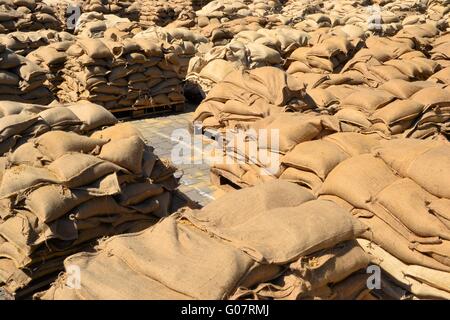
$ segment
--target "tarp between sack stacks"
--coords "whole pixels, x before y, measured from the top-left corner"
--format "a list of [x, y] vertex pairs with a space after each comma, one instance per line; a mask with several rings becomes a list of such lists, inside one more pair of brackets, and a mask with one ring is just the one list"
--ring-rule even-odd
[[[153, 152], [153, 148], [146, 145], [138, 131], [131, 124], [117, 124], [102, 130], [96, 129], [117, 122], [113, 115], [100, 106], [87, 103], [79, 103], [73, 105], [47, 108], [39, 113], [33, 113], [43, 108], [31, 105], [3, 105], [2, 112], [11, 112], [16, 110], [16, 114], [5, 115], [0, 121], [10, 125], [2, 131], [5, 141], [19, 137], [18, 143], [2, 159], [0, 191], [1, 212], [0, 223], [0, 282], [9, 293], [22, 293], [28, 289], [34, 290], [61, 270], [64, 257], [82, 250], [87, 250], [97, 239], [121, 233], [142, 230], [152, 225], [161, 217], [166, 216], [171, 208], [172, 191], [177, 188], [177, 181], [173, 176], [174, 168], [158, 159]], [[89, 137], [74, 132], [92, 133]], [[29, 131], [36, 131], [31, 136]]]
[[46, 71], [31, 61], [19, 55], [8, 49], [7, 50], [3, 44], [0, 44], [0, 100], [5, 100], [23, 102], [42, 104], [49, 104], [53, 99], [53, 95], [44, 84], [46, 80]]
[[72, 289], [67, 281], [67, 275], [62, 275], [48, 291], [35, 295], [40, 299], [359, 299], [366, 298], [369, 290], [366, 285], [368, 275], [364, 270], [370, 262], [367, 256], [354, 240], [366, 229], [345, 210], [330, 201], [318, 200], [306, 189], [287, 182], [277, 181], [228, 194], [197, 211], [184, 211], [164, 219], [152, 228], [132, 235], [115, 237], [103, 242], [95, 253], [81, 253], [65, 259], [66, 269], [75, 264], [79, 266], [83, 278], [79, 289]]
[[55, 11], [53, 7], [46, 5], [42, 0], [2, 0], [0, 3], [0, 33], [7, 33], [17, 31], [34, 31], [44, 29], [61, 30], [61, 22], [57, 19]]
[[81, 38], [67, 50], [67, 60], [62, 71], [63, 82], [58, 87], [57, 97], [63, 102], [74, 102], [80, 100], [86, 100], [101, 104], [106, 108], [112, 110], [123, 108], [140, 107], [153, 107], [180, 104], [185, 101], [179, 73], [181, 66], [177, 53], [163, 48], [161, 44], [157, 44], [150, 40], [144, 39], [126, 39], [119, 41], [104, 38], [98, 39]]

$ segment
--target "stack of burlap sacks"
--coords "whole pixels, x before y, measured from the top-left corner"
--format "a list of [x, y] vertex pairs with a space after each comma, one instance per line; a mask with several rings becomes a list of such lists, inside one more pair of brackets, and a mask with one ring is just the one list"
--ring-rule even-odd
[[96, 38], [100, 38], [104, 37], [108, 38], [117, 39], [131, 38], [136, 34], [142, 31], [142, 30], [137, 22], [111, 14], [105, 14], [97, 12], [88, 12], [83, 14], [78, 18], [74, 33], [80, 37]]
[[46, 80], [46, 74], [45, 70], [41, 68], [31, 61], [19, 55], [8, 49], [7, 50], [3, 44], [0, 44], [0, 100], [6, 100], [42, 104], [46, 104], [53, 100], [53, 96], [47, 87], [43, 86]]
[[119, 0], [82, 0], [82, 12], [97, 12], [107, 14], [113, 14], [119, 16], [123, 18], [127, 18], [133, 21], [138, 21], [140, 13], [140, 7], [138, 1], [126, 0], [127, 1]]
[[148, 107], [179, 104], [184, 102], [184, 98], [181, 83], [177, 72], [180, 68], [177, 53], [165, 53], [161, 45], [145, 38], [127, 39], [116, 41], [104, 38], [97, 39], [81, 38], [67, 50], [68, 57], [62, 72], [63, 83], [58, 86], [58, 98], [63, 102], [74, 102], [80, 100], [86, 100], [100, 104], [111, 110], [120, 108], [141, 107]]
[[48, 291], [35, 295], [40, 299], [246, 299], [363, 299], [368, 297], [366, 268], [369, 262], [368, 256], [354, 241], [366, 228], [343, 209], [330, 201], [318, 200], [306, 189], [287, 182], [276, 181], [228, 194], [200, 210], [183, 211], [164, 219], [152, 228], [132, 235], [114, 237], [100, 244], [96, 253], [81, 253], [64, 260], [68, 272], [73, 265], [79, 266], [82, 277], [81, 287], [71, 289], [68, 274], [62, 275]]
[[64, 80], [62, 76], [65, 63], [67, 60], [67, 54], [66, 52], [69, 48], [75, 41], [61, 41], [45, 46], [41, 47], [27, 55], [26, 58], [33, 62], [47, 72], [47, 79], [44, 86], [48, 87], [56, 96], [59, 86]]
[[140, 32], [133, 37], [136, 39], [146, 39], [146, 41], [158, 43], [162, 43], [164, 52], [168, 54], [176, 55], [178, 61], [176, 71], [180, 79], [184, 80], [187, 74], [190, 61], [196, 54], [200, 46], [208, 42], [208, 39], [201, 35], [186, 28], [150, 27], [144, 31]]
[[251, 69], [264, 66], [275, 66], [280, 67], [284, 64], [285, 58], [289, 56], [294, 50], [308, 44], [309, 37], [306, 33], [286, 27], [271, 30], [265, 29], [260, 29], [257, 31], [243, 31], [237, 34], [230, 43], [224, 46], [218, 46], [212, 47], [212, 44], [199, 48], [203, 51], [190, 61], [189, 66], [188, 74], [186, 78], [190, 83], [197, 86], [203, 95], [205, 96], [214, 85], [221, 81], [231, 72], [237, 69]]
[[225, 76], [224, 80], [212, 88], [208, 95], [198, 107], [194, 113], [192, 122], [200, 124], [205, 129], [233, 128], [268, 116], [274, 114], [287, 111], [300, 110], [306, 105], [303, 101], [303, 87], [298, 85], [296, 81], [282, 70], [274, 67], [263, 67], [251, 70], [237, 70], [232, 72]]
[[57, 19], [54, 8], [45, 4], [42, 0], [2, 0], [0, 3], [0, 33], [7, 33], [17, 31], [34, 31], [44, 29], [61, 30], [61, 22]]
[[[437, 141], [410, 139], [397, 139], [393, 140], [382, 140], [372, 148], [372, 152], [351, 157], [338, 161], [338, 154], [330, 150], [322, 149], [329, 160], [334, 159], [334, 163], [339, 162], [328, 174], [320, 191], [320, 198], [334, 201], [348, 210], [362, 222], [370, 228], [359, 241], [365, 250], [377, 259], [384, 272], [395, 279], [395, 283], [419, 298], [450, 299], [450, 222], [449, 209], [450, 201], [449, 168], [450, 146], [448, 141]], [[397, 290], [388, 282], [382, 282], [382, 290], [400, 299], [405, 293]]]
[[180, 20], [181, 24], [186, 27], [190, 27], [194, 26], [195, 20], [195, 15], [192, 1], [188, 0], [175, 0], [171, 1], [157, 0], [139, 0], [140, 8], [140, 13], [139, 22], [144, 28], [156, 26], [165, 26], [178, 20]]
[[[27, 127], [34, 120], [33, 128], [40, 122], [46, 125], [47, 117], [62, 120], [59, 125], [52, 126], [52, 130], [21, 144], [17, 149], [1, 158], [2, 168], [0, 194], [2, 208], [0, 228], [0, 282], [8, 292], [13, 293], [26, 289], [31, 285], [38, 285], [49, 276], [61, 270], [64, 258], [71, 254], [86, 249], [89, 244], [103, 237], [122, 233], [142, 230], [154, 224], [158, 218], [168, 216], [171, 200], [171, 193], [178, 185], [173, 175], [174, 169], [160, 161], [133, 126], [128, 124], [118, 124], [85, 136], [70, 131], [72, 127], [78, 125], [82, 131], [93, 131], [93, 124], [110, 124], [117, 121], [112, 115], [101, 107], [104, 121], [100, 121], [98, 111], [93, 113], [89, 104], [76, 104], [69, 106], [50, 108], [38, 114], [30, 114], [25, 111], [15, 116], [23, 118], [21, 123], [1, 134], [12, 135], [12, 128]], [[78, 119], [77, 114], [93, 122], [83, 122], [79, 120], [71, 124], [69, 118]], [[60, 114], [65, 113], [65, 120]]]
[[0, 42], [4, 45], [9, 49], [20, 55], [25, 56], [31, 52], [43, 46], [45, 46], [51, 43], [72, 40], [74, 37], [70, 34], [66, 32], [58, 32], [51, 30], [40, 30], [42, 31], [22, 32], [13, 32], [6, 34], [0, 34]]
[[49, 105], [29, 104], [10, 101], [0, 101], [0, 118], [2, 122], [2, 140], [0, 146], [0, 155], [3, 155], [14, 150], [31, 139], [39, 136], [49, 131], [56, 130], [71, 131], [80, 134], [87, 134], [94, 129], [109, 125], [115, 124], [117, 121], [114, 116], [99, 105], [84, 102], [75, 104], [69, 108], [54, 101]]
[[433, 74], [429, 79], [445, 85], [448, 87], [450, 84], [450, 31], [436, 38], [432, 44], [431, 59], [440, 65], [441, 70]]

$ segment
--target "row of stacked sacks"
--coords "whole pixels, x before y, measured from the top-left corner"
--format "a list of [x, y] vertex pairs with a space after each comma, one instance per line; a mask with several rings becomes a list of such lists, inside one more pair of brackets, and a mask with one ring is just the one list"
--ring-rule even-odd
[[82, 12], [97, 12], [107, 14], [113, 14], [119, 16], [123, 18], [127, 18], [133, 21], [138, 21], [140, 13], [140, 7], [138, 1], [128, 0], [124, 1], [122, 0], [81, 0], [81, 6]]
[[214, 85], [221, 81], [231, 72], [237, 69], [252, 69], [264, 66], [272, 66], [281, 68], [284, 64], [286, 59], [296, 49], [307, 45], [309, 40], [308, 34], [297, 30], [286, 27], [282, 27], [275, 29], [260, 29], [257, 31], [243, 31], [238, 33], [229, 44], [222, 46], [214, 46], [210, 43], [199, 48], [199, 53], [190, 61], [188, 73], [186, 79], [193, 85], [197, 86], [203, 95], [209, 92]]
[[54, 8], [46, 4], [41, 0], [0, 0], [0, 33], [7, 33], [17, 31], [35, 31], [43, 29], [61, 30], [61, 23], [57, 18]]
[[[171, 205], [172, 192], [177, 186], [177, 181], [173, 176], [174, 168], [158, 159], [151, 147], [146, 145], [139, 132], [131, 124], [116, 124], [86, 136], [71, 131], [53, 130], [42, 134], [36, 138], [32, 137], [18, 147], [1, 158], [0, 202], [2, 207], [0, 221], [0, 284], [10, 294], [21, 293], [32, 285], [39, 285], [61, 270], [64, 258], [71, 254], [84, 250], [101, 238], [122, 233], [140, 231], [154, 224], [159, 218], [167, 215]], [[69, 113], [73, 110], [88, 118], [96, 114], [87, 114], [89, 109], [84, 104], [65, 107]], [[43, 112], [36, 115], [24, 111], [17, 116], [44, 119]], [[118, 121], [103, 108], [97, 106], [113, 120]], [[60, 129], [71, 129], [66, 123]], [[6, 129], [3, 134], [10, 133]]]
[[366, 299], [371, 297], [366, 284], [368, 275], [365, 270], [370, 262], [369, 257], [355, 241], [366, 229], [361, 223], [348, 212], [331, 201], [319, 200], [306, 189], [291, 183], [280, 180], [228, 194], [199, 210], [184, 210], [164, 219], [151, 228], [139, 233], [112, 237], [99, 245], [96, 252], [74, 254], [64, 261], [68, 273], [73, 265], [79, 266], [82, 279], [79, 288], [70, 288], [67, 273], [60, 276], [48, 291], [36, 294], [35, 298], [47, 300], [74, 299], [247, 299]]
[[273, 67], [262, 67], [251, 70], [235, 70], [230, 73], [220, 82], [211, 89], [207, 96], [197, 108], [194, 113], [193, 118], [194, 123], [202, 126], [203, 129], [225, 129], [238, 127], [272, 115], [289, 111], [300, 111], [306, 108], [307, 104], [304, 101], [304, 91], [302, 85], [292, 77], [279, 68]]
[[440, 65], [441, 70], [433, 74], [429, 79], [430, 80], [445, 84], [450, 86], [450, 31], [436, 38], [431, 44], [432, 48], [430, 51], [431, 59]]
[[196, 12], [198, 27], [204, 27], [211, 24], [219, 24], [232, 20], [249, 16], [255, 16], [264, 17], [273, 13], [278, 13], [281, 9], [281, 2], [277, 0], [263, 1], [261, 0], [249, 1], [213, 0]]
[[92, 130], [115, 124], [117, 121], [111, 113], [98, 105], [86, 102], [80, 102], [70, 105], [62, 105], [54, 101], [49, 105], [44, 105], [21, 103], [10, 101], [0, 101], [1, 134], [0, 153], [2, 156], [9, 152], [12, 152], [31, 139], [39, 136], [50, 131], [70, 131], [79, 134], [90, 134]]
[[46, 80], [46, 71], [28, 59], [8, 49], [2, 44], [0, 44], [0, 100], [5, 100], [43, 104], [47, 104], [53, 100], [53, 96], [49, 89], [43, 84]]
[[[438, 141], [411, 139], [396, 139], [394, 140], [381, 140], [369, 153], [348, 158], [342, 161], [329, 172], [320, 191], [320, 198], [332, 200], [351, 211], [353, 215], [370, 228], [370, 231], [363, 235], [360, 242], [365, 250], [378, 260], [382, 269], [394, 279], [396, 283], [415, 296], [421, 298], [450, 298], [450, 201], [449, 168], [450, 146], [448, 141]], [[331, 153], [326, 152], [332, 159]]]
[[41, 31], [21, 32], [13, 32], [6, 34], [0, 34], [0, 42], [8, 49], [20, 55], [25, 56], [31, 52], [43, 46], [45, 46], [51, 43], [66, 41], [70, 41], [74, 39], [74, 36], [66, 32], [59, 32], [51, 30], [39, 30]]
[[104, 38], [80, 38], [67, 49], [67, 60], [62, 71], [63, 82], [59, 85], [57, 95], [61, 102], [74, 102], [80, 100], [86, 100], [100, 104], [109, 109], [136, 107], [148, 107], [179, 104], [184, 102], [183, 90], [178, 72], [181, 67], [177, 53], [165, 50], [161, 44], [145, 38], [125, 39], [117, 41]]
[[[279, 129], [281, 137], [278, 150], [264, 150], [270, 152], [281, 152], [278, 171], [273, 168], [267, 169], [267, 162], [257, 163], [246, 145], [241, 148], [228, 149], [226, 155], [232, 160], [228, 163], [221, 161], [211, 167], [220, 173], [229, 173], [226, 177], [241, 186], [260, 186], [275, 180], [286, 180], [309, 189], [320, 199], [332, 201], [349, 211], [370, 229], [357, 240], [389, 276], [382, 281], [382, 291], [392, 298], [402, 298], [414, 296], [420, 298], [439, 298], [448, 299], [450, 295], [450, 226], [449, 169], [450, 146], [447, 140], [391, 139], [382, 138], [377, 134], [363, 134], [352, 132], [331, 133], [336, 130], [331, 119], [326, 116], [317, 116], [280, 114], [277, 120], [264, 119], [264, 126], [255, 129]], [[288, 119], [296, 118], [289, 126]], [[270, 149], [270, 145], [261, 147]], [[399, 291], [398, 285], [404, 289]]]
[[97, 38], [105, 37], [118, 39], [131, 38], [136, 34], [142, 31], [142, 29], [137, 22], [111, 14], [105, 14], [98, 12], [88, 12], [81, 14], [77, 21], [76, 25], [74, 29], [74, 34], [80, 37]]
[[142, 27], [166, 26], [172, 23], [175, 23], [185, 27], [193, 27], [195, 22], [194, 3], [190, 0], [174, 0], [170, 1], [158, 0], [138, 0], [140, 5], [140, 11], [139, 22]]
[[54, 95], [56, 95], [59, 87], [64, 80], [62, 76], [64, 67], [68, 57], [66, 52], [75, 40], [70, 40], [66, 41], [56, 42], [49, 45], [40, 47], [27, 55], [26, 58], [34, 63], [44, 70], [45, 70], [47, 74], [47, 78], [44, 84], [51, 90]]
[[[349, 72], [354, 77], [362, 80], [368, 85], [372, 87], [377, 87], [388, 80], [395, 79], [400, 79], [408, 81], [425, 80], [432, 76], [444, 67], [438, 59], [434, 60], [427, 57], [422, 51], [415, 49], [415, 40], [407, 38], [387, 38], [371, 37], [366, 40], [366, 47], [357, 52], [353, 58], [342, 68], [341, 73], [345, 75]], [[435, 54], [435, 58], [439, 56], [439, 54]], [[441, 48], [445, 51], [445, 46]]]
[[146, 41], [151, 41], [155, 43], [162, 43], [165, 52], [177, 55], [177, 66], [176, 71], [180, 79], [185, 79], [187, 74], [190, 61], [197, 53], [200, 47], [209, 42], [208, 39], [201, 35], [186, 28], [178, 27], [180, 28], [160, 27], [151, 27], [137, 34], [132, 38], [137, 39], [146, 39]]

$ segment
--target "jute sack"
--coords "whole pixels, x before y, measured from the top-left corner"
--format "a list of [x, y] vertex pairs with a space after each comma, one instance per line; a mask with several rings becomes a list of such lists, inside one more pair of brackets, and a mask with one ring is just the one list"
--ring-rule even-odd
[[281, 160], [284, 165], [291, 166], [301, 170], [311, 171], [321, 178], [323, 180], [334, 167], [349, 156], [340, 148], [335, 144], [331, 142], [323, 140], [316, 140], [314, 141], [309, 141], [298, 144], [294, 149], [287, 153]]
[[[248, 254], [256, 261], [266, 263], [284, 264], [292, 261], [303, 255], [334, 246], [336, 244], [353, 238], [364, 231], [364, 227], [347, 212], [332, 202], [321, 200], [309, 200], [295, 207], [276, 208], [271, 210], [248, 213], [244, 211], [231, 215], [229, 212], [225, 214], [209, 210], [207, 206], [202, 210], [183, 214], [186, 218], [199, 228], [204, 229], [228, 241]], [[267, 236], [267, 229], [273, 230], [271, 236]]]
[[276, 140], [272, 143], [271, 139], [267, 138], [267, 148], [284, 153], [290, 150], [300, 143], [303, 142], [312, 140], [319, 136], [333, 133], [339, 131], [339, 124], [337, 119], [333, 117], [325, 115], [317, 115], [319, 116], [297, 113], [279, 113], [260, 120], [254, 123], [251, 127], [256, 130], [265, 129], [269, 132], [272, 130], [278, 130], [279, 134], [279, 139], [278, 150], [275, 146]]
[[427, 207], [431, 213], [432, 213], [443, 223], [450, 229], [450, 200], [448, 199], [436, 199], [427, 204]]
[[322, 186], [322, 180], [314, 173], [297, 169], [293, 167], [289, 167], [281, 173], [279, 179], [280, 179], [295, 183], [307, 188], [311, 190], [314, 195], [316, 195]]
[[367, 154], [353, 157], [343, 161], [332, 170], [327, 177], [319, 194], [325, 194], [338, 196], [350, 203], [355, 207], [370, 210], [370, 204], [378, 193], [386, 187], [398, 179], [385, 163], [380, 159], [375, 158], [371, 155]]
[[265, 298], [297, 300], [306, 297], [319, 288], [337, 283], [345, 279], [353, 273], [367, 266], [369, 262], [368, 255], [357, 245], [355, 241], [349, 241], [336, 245], [335, 247], [320, 251], [304, 257], [288, 265], [288, 270], [281, 276], [270, 283], [258, 282], [256, 288], [245, 287], [243, 286], [239, 287], [232, 299], [252, 298], [257, 299]]
[[67, 126], [80, 125], [81, 123], [80, 119], [69, 109], [65, 107], [54, 107], [43, 111], [38, 114], [48, 125], [52, 127], [61, 126]]
[[[110, 254], [106, 251], [102, 251], [98, 253], [79, 253], [69, 257], [65, 261], [66, 268], [71, 265], [78, 265], [82, 271], [83, 277], [81, 288], [77, 289], [70, 288], [66, 285], [67, 281], [64, 277], [57, 280], [49, 290], [38, 296], [39, 299], [46, 300], [65, 300], [69, 299], [82, 300], [115, 300], [138, 299], [151, 299], [160, 300], [164, 299], [185, 300], [192, 299], [192, 297], [186, 295], [175, 291], [152, 278], [147, 277], [137, 272], [127, 263], [118, 257]], [[117, 286], [117, 284], [123, 282], [124, 273], [127, 276], [126, 286]]]
[[403, 237], [381, 219], [374, 215], [372, 218], [360, 218], [358, 219], [370, 229], [360, 237], [374, 242], [388, 252], [403, 262], [408, 264], [419, 265], [425, 267], [448, 272], [450, 270], [450, 266], [441, 263], [429, 256], [411, 248], [410, 246], [410, 242]]
[[408, 169], [412, 161], [422, 154], [438, 146], [442, 145], [442, 142], [433, 140], [403, 139], [394, 139], [392, 140], [381, 140], [379, 146], [373, 148], [373, 152], [375, 156], [380, 158], [390, 167], [401, 176], [406, 177], [408, 172]]
[[70, 153], [62, 156], [55, 160], [48, 166], [48, 170], [54, 174], [58, 178], [61, 183], [70, 188], [73, 188], [87, 185], [104, 176], [113, 172], [128, 172], [125, 169], [111, 162], [100, 159], [96, 156], [79, 153]]
[[30, 141], [21, 145], [11, 153], [7, 156], [8, 160], [11, 164], [16, 165], [24, 164], [36, 167], [42, 167], [51, 162], [51, 159], [44, 156], [35, 146], [34, 142]]
[[162, 186], [158, 184], [152, 184], [147, 181], [146, 182], [129, 184], [123, 187], [121, 192], [118, 196], [118, 200], [121, 205], [125, 206], [134, 205], [139, 203], [147, 199], [161, 194], [164, 190]]
[[376, 195], [375, 202], [383, 207], [399, 220], [414, 233], [420, 236], [429, 237], [437, 236], [444, 239], [450, 240], [450, 230], [437, 218], [429, 213], [425, 203], [430, 203], [436, 198], [427, 192], [411, 180], [406, 178], [398, 180], [391, 184]]
[[250, 188], [240, 190], [232, 193], [226, 194], [216, 201], [214, 201], [205, 206], [204, 211], [213, 212], [218, 216], [229, 217], [230, 219], [235, 215], [244, 212], [253, 215], [261, 212], [280, 207], [290, 207], [297, 206], [306, 201], [314, 199], [314, 196], [307, 189], [285, 181], [275, 181]]
[[449, 199], [450, 197], [450, 179], [447, 178], [450, 176], [450, 161], [448, 161], [450, 157], [450, 144], [443, 144], [440, 146], [432, 149], [427, 152], [422, 154], [412, 161], [409, 166], [407, 172], [407, 176], [409, 177], [430, 193], [436, 196]]
[[405, 99], [407, 100], [397, 100], [389, 104], [373, 113], [370, 117], [371, 120], [380, 120], [390, 126], [401, 121], [410, 120], [415, 118], [422, 113], [424, 108], [422, 104], [413, 100]]
[[17, 115], [12, 115], [0, 118], [0, 142], [4, 141], [8, 138], [14, 135], [20, 134], [35, 123], [38, 119], [37, 115], [29, 114], [15, 114]]
[[137, 175], [140, 175], [142, 172], [142, 162], [145, 144], [139, 136], [135, 135], [128, 138], [118, 140], [114, 140], [107, 143], [102, 146], [101, 151], [98, 156], [102, 159], [107, 160], [116, 164], [128, 170]]
[[138, 136], [143, 138], [139, 130], [134, 126], [128, 123], [121, 123], [114, 126], [109, 127], [99, 131], [95, 131], [91, 136], [93, 138], [102, 139], [119, 140], [124, 138], [128, 138], [132, 136]]
[[50, 170], [46, 168], [40, 168], [27, 165], [18, 165], [7, 169], [4, 171], [0, 187], [0, 198], [4, 198], [22, 193], [32, 188], [35, 188], [43, 184], [52, 183], [58, 183], [60, 182], [57, 176]]
[[400, 79], [392, 79], [380, 85], [379, 88], [381, 89], [389, 92], [397, 98], [402, 99], [407, 99], [417, 92], [422, 89], [422, 87], [416, 83]]
[[104, 196], [100, 197], [96, 197], [85, 202], [79, 205], [71, 211], [71, 214], [75, 219], [80, 220], [88, 219], [92, 217], [102, 216], [106, 216], [110, 214], [123, 214], [132, 213], [133, 210], [123, 206], [119, 205], [116, 201], [113, 196]]
[[25, 206], [43, 222], [47, 223], [55, 220], [63, 216], [74, 208], [94, 197], [105, 196], [118, 194], [121, 190], [117, 178], [116, 174], [112, 174], [100, 179], [92, 184], [79, 189], [73, 189], [71, 190], [64, 186], [52, 184], [43, 186], [26, 195], [25, 202]]
[[448, 290], [449, 286], [443, 287], [448, 281], [448, 272], [444, 272], [416, 265], [410, 265], [406, 264], [388, 252], [378, 245], [364, 239], [358, 239], [358, 242], [364, 250], [378, 260], [378, 264], [390, 275], [398, 281], [402, 286], [407, 288], [412, 293], [420, 297], [427, 298], [434, 298], [449, 299], [450, 297]]
[[[97, 256], [102, 256], [104, 251], [108, 257], [116, 258], [127, 263], [128, 267], [124, 269], [114, 267], [115, 273], [130, 272], [130, 278], [152, 279], [141, 282], [127, 282], [127, 286], [121, 288], [121, 297], [131, 298], [136, 296], [129, 284], [140, 286], [145, 282], [149, 285], [143, 294], [140, 298], [153, 299], [164, 299], [176, 297], [188, 297], [192, 299], [224, 299], [233, 291], [238, 283], [249, 271], [255, 264], [248, 256], [221, 241], [212, 238], [207, 234], [191, 226], [178, 223], [174, 218], [167, 218], [154, 227], [138, 234], [115, 237], [104, 243], [104, 249], [97, 255], [89, 259], [89, 263], [79, 263], [83, 266], [91, 266], [95, 267]], [[87, 282], [83, 282], [80, 292], [91, 292], [101, 299], [115, 296], [117, 291], [104, 286], [105, 283], [117, 288], [117, 282], [100, 282], [94, 278], [85, 278]], [[166, 268], [167, 264], [173, 266], [169, 273]], [[110, 259], [109, 267], [111, 271], [111, 266], [115, 259]], [[107, 278], [107, 273], [95, 275]], [[179, 260], [180, 255], [187, 258]], [[161, 290], [148, 290], [148, 288], [153, 288]], [[153, 263], [148, 263], [150, 258]], [[97, 286], [102, 283], [102, 288]], [[216, 252], [212, 256], [210, 252]]]
[[371, 152], [372, 148], [379, 145], [380, 138], [376, 135], [361, 134], [352, 132], [339, 132], [327, 136], [322, 139], [333, 143], [340, 147], [343, 151], [351, 156], [354, 156]]
[[55, 160], [65, 154], [72, 152], [89, 153], [96, 149], [98, 149], [107, 143], [107, 140], [91, 138], [79, 135], [72, 132], [56, 131], [50, 131], [39, 137], [35, 142], [38, 150], [44, 155], [50, 159]]
[[82, 129], [85, 131], [89, 131], [99, 127], [104, 126], [112, 125], [117, 123], [117, 119], [107, 110], [99, 105], [84, 101], [79, 102], [68, 106], [67, 108], [71, 110], [83, 123]]

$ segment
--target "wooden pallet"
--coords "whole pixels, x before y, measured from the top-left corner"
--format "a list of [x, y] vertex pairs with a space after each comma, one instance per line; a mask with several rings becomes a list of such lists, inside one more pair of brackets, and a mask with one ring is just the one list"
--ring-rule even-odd
[[122, 120], [131, 119], [135, 119], [152, 115], [152, 116], [157, 115], [171, 113], [179, 112], [183, 112], [185, 107], [185, 103], [174, 103], [166, 105], [145, 106], [131, 107], [125, 108], [121, 108], [109, 110], [117, 118]]
[[237, 190], [248, 187], [248, 185], [237, 180], [236, 176], [235, 176], [226, 171], [215, 168], [211, 168], [210, 171], [210, 180], [212, 184], [224, 190], [225, 191], [232, 191]]

